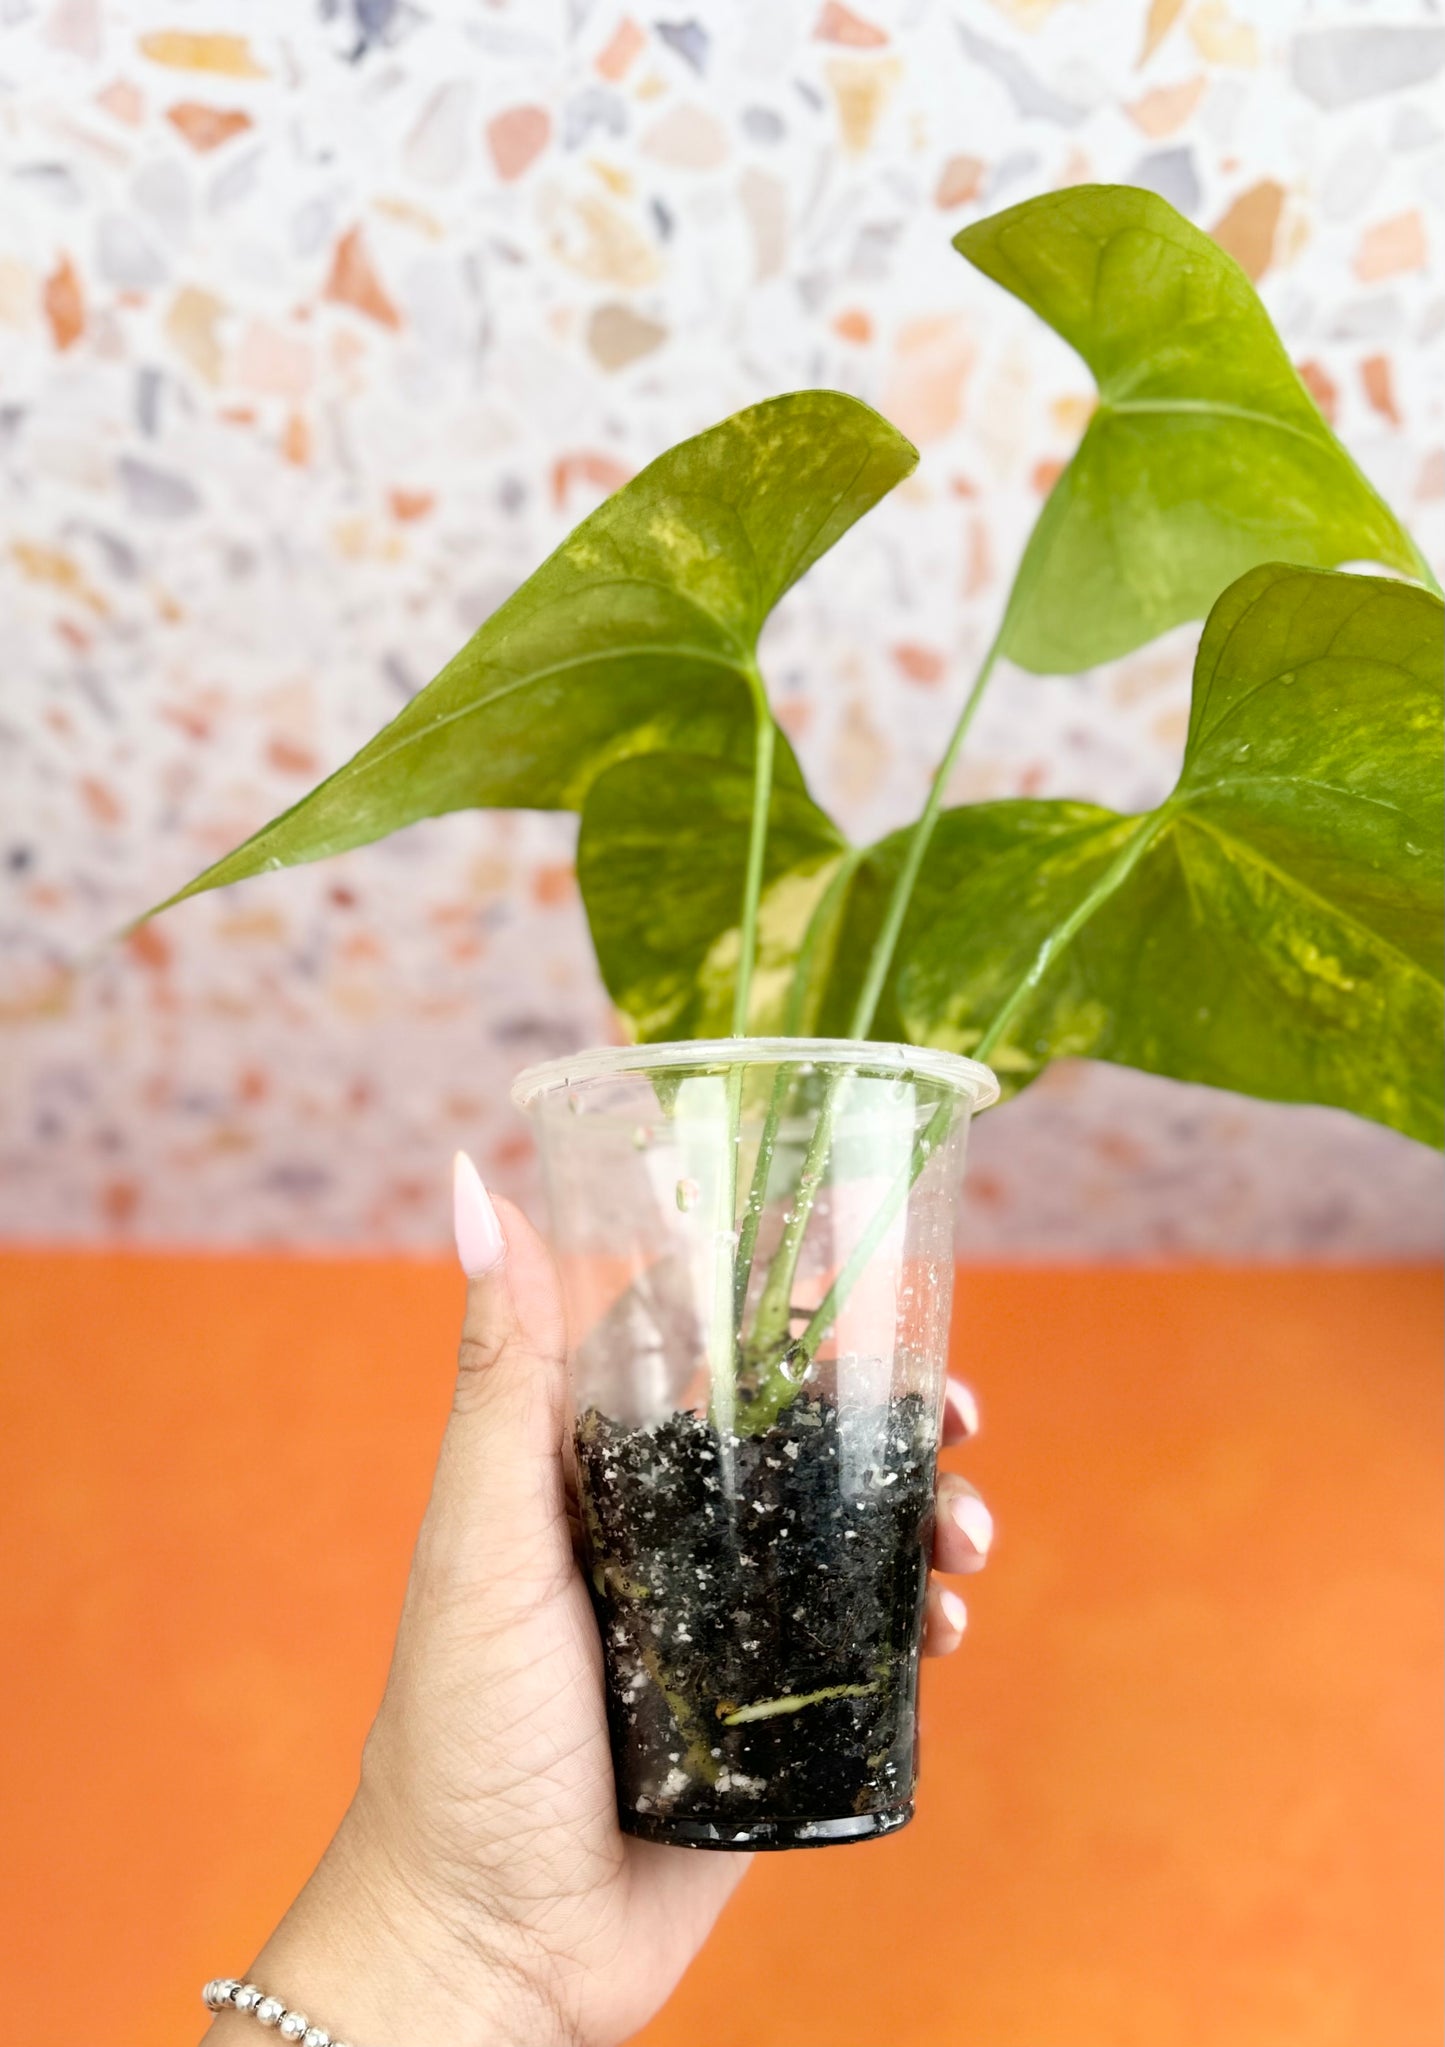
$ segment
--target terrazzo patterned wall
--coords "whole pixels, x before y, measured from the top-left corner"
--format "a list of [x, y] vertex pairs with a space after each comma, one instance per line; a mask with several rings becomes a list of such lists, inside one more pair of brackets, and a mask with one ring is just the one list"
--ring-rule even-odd
[[[1445, 559], [1445, 423], [1433, 365], [1444, 353], [1445, 23], [1437, 7], [1246, 6], [1239, 0], [680, 1], [662, 12], [553, 0], [0, 0], [0, 455], [5, 467], [0, 769], [0, 1231], [25, 1236], [432, 1245], [444, 1237], [443, 1168], [458, 1141], [508, 1190], [535, 1193], [532, 1147], [504, 1092], [521, 1063], [612, 1034], [571, 872], [570, 817], [455, 815], [337, 861], [197, 901], [117, 948], [105, 936], [302, 792], [386, 720], [580, 516], [668, 443], [765, 394], [820, 383], [868, 397], [921, 445], [920, 471], [786, 601], [763, 646], [773, 698], [821, 796], [860, 837], [909, 816], [999, 609], [1026, 528], [1087, 415], [1088, 375], [1064, 347], [951, 253], [948, 237], [983, 212], [1072, 180], [1123, 179], [1155, 188], [1229, 247], [1255, 278], [1321, 405], [1438, 565]], [[1441, 1175], [1431, 1154], [1334, 1113], [1265, 1106], [1101, 1067], [1063, 1065], [977, 1131], [965, 1234], [967, 1253], [1381, 1253], [1435, 1248]], [[1075, 795], [1140, 807], [1168, 788], [1182, 748], [1193, 630], [1067, 682], [1003, 676], [959, 768], [956, 796]]]

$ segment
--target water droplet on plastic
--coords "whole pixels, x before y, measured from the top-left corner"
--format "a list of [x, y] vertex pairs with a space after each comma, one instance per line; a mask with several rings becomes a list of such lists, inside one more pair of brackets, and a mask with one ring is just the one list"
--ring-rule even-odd
[[697, 1181], [691, 1178], [682, 1178], [677, 1181], [675, 1192], [676, 1206], [680, 1212], [687, 1213], [696, 1207], [701, 1197], [701, 1190]]

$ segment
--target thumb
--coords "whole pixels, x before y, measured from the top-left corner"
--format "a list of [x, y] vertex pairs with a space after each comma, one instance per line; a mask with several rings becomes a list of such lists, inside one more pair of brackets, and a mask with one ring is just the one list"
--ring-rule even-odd
[[511, 1572], [523, 1578], [571, 1563], [562, 1462], [566, 1407], [565, 1323], [556, 1268], [545, 1244], [518, 1208], [489, 1196], [471, 1160], [459, 1151], [454, 1162], [454, 1211], [457, 1251], [468, 1281], [453, 1409], [444, 1438], [427, 1519], [428, 1548], [467, 1577]]

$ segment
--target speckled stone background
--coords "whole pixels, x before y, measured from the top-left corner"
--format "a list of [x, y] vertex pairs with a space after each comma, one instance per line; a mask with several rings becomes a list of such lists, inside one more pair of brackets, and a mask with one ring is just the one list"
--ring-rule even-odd
[[[523, 0], [0, 0], [0, 448], [4, 666], [0, 689], [0, 1225], [10, 1235], [430, 1245], [442, 1241], [447, 1154], [463, 1141], [495, 1183], [535, 1193], [532, 1147], [504, 1086], [526, 1060], [613, 1034], [571, 875], [571, 818], [463, 814], [333, 862], [196, 902], [118, 948], [105, 935], [295, 797], [380, 725], [584, 512], [665, 445], [765, 393], [823, 383], [863, 394], [921, 444], [921, 470], [786, 601], [764, 644], [773, 696], [820, 795], [860, 837], [913, 811], [1041, 495], [1080, 432], [1091, 385], [1071, 353], [950, 252], [949, 235], [978, 214], [1070, 180], [1127, 179], [1159, 189], [1246, 264], [1325, 411], [1439, 565], [1445, 557], [1444, 289], [1445, 17], [1437, 6], [1251, 6], [1212, 0], [971, 0], [846, 7], [833, 0], [716, 0], [653, 10]], [[1266, 1106], [1100, 1067], [1064, 1066], [978, 1128], [965, 1228], [966, 1253], [1412, 1254], [1438, 1245], [1441, 1172], [1432, 1154], [1337, 1114]], [[1182, 746], [1191, 630], [1105, 670], [1065, 681], [1002, 676], [959, 771], [957, 795], [1074, 794], [1136, 807], [1168, 787]]]

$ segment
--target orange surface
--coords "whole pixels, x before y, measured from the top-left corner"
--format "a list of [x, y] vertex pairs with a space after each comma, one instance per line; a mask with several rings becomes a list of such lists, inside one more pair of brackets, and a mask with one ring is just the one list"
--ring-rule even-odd
[[[961, 1346], [985, 1407], [985, 1438], [967, 1460], [999, 1516], [996, 1561], [973, 1591], [970, 1644], [927, 1680], [922, 1815], [904, 1835], [874, 1846], [764, 1859], [671, 2007], [644, 2037], [654, 2047], [1337, 2047], [1433, 2047], [1439, 2038], [1440, 1280], [1428, 1271], [985, 1271], [965, 1276]], [[447, 1268], [411, 1263], [19, 1254], [0, 1257], [5, 1464], [0, 1965], [6, 2036], [149, 2047], [198, 2035], [200, 1981], [244, 1962], [309, 1867], [346, 1797], [384, 1662], [444, 1408], [461, 1284]]]

